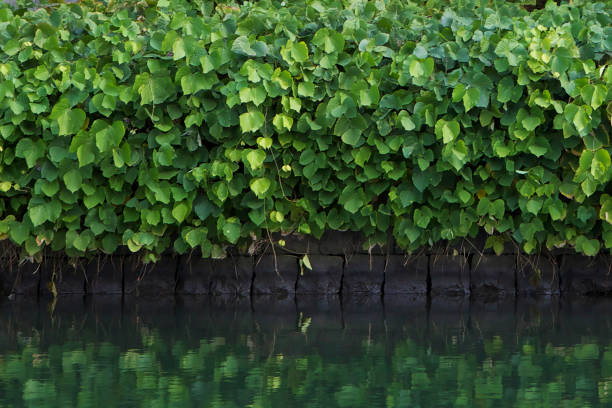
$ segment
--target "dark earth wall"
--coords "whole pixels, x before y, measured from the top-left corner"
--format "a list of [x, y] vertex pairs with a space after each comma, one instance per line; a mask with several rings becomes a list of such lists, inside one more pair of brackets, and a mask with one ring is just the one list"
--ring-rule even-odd
[[[280, 297], [315, 294], [429, 295], [433, 297], [468, 296], [484, 299], [520, 295], [555, 295], [560, 294], [603, 295], [612, 294], [611, 256], [590, 258], [570, 253], [549, 253], [536, 256], [525, 255], [507, 247], [501, 256], [484, 249], [484, 237], [451, 246], [439, 246], [409, 255], [403, 254], [392, 244], [367, 250], [359, 233], [333, 231], [316, 240], [310, 237], [284, 236], [285, 247], [260, 245], [259, 253], [251, 256], [236, 251], [226, 259], [201, 259], [197, 253], [181, 256], [168, 254], [155, 264], [144, 265], [130, 253], [73, 262], [50, 254], [42, 264], [23, 263], [18, 264], [5, 259], [5, 270], [0, 275], [0, 289], [3, 295], [53, 296], [54, 291], [58, 294], [121, 294], [138, 296], [179, 295], [266, 295]], [[307, 253], [312, 269], [301, 266], [300, 259]]]

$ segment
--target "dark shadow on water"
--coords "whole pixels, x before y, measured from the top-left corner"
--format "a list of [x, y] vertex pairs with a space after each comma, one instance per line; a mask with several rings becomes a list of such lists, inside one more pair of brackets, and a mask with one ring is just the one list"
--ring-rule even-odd
[[519, 337], [525, 334], [542, 336], [561, 342], [568, 340], [577, 341], [580, 336], [603, 336], [612, 333], [612, 299], [585, 297], [561, 298], [548, 296], [534, 297], [506, 297], [487, 302], [472, 300], [468, 297], [436, 297], [432, 299], [418, 295], [389, 295], [385, 297], [354, 294], [342, 297], [334, 295], [325, 296], [307, 295], [280, 298], [266, 295], [252, 297], [222, 296], [128, 297], [119, 295], [75, 296], [60, 296], [56, 300], [46, 299], [17, 298], [0, 302], [0, 324], [5, 329], [0, 336], [1, 345], [6, 349], [14, 340], [15, 332], [37, 332], [41, 339], [50, 342], [61, 340], [69, 333], [82, 333], [94, 339], [121, 339], [127, 347], [132, 340], [136, 343], [140, 340], [139, 329], [143, 327], [158, 330], [161, 335], [168, 334], [198, 338], [206, 336], [234, 334], [303, 333], [329, 333], [346, 338], [394, 339], [407, 337], [428, 338], [433, 344], [437, 342], [446, 343], [449, 337], [459, 338], [500, 336]]

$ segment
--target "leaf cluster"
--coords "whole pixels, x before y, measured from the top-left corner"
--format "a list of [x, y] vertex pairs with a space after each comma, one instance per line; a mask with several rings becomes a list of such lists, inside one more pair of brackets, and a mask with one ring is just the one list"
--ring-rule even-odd
[[497, 248], [503, 239], [514, 239], [525, 252], [567, 246], [589, 255], [612, 248], [612, 207], [610, 143], [612, 104], [612, 2], [575, 1], [572, 5], [549, 2], [544, 10], [529, 13], [512, 2], [465, 2], [423, 8], [419, 3], [395, 0], [359, 1], [246, 2], [238, 7], [203, 1], [160, 1], [129, 3], [114, 13], [96, 4], [64, 4], [52, 8], [14, 9], [0, 5], [0, 235], [19, 245], [27, 256], [40, 256], [45, 247], [75, 256], [98, 251], [113, 253], [120, 244], [153, 260], [170, 247], [181, 253], [197, 247], [204, 256], [222, 256], [228, 245], [246, 246], [272, 230], [321, 236], [325, 230], [360, 230], [376, 242], [385, 242], [390, 230], [401, 247], [411, 250], [440, 241], [472, 237], [484, 228]]

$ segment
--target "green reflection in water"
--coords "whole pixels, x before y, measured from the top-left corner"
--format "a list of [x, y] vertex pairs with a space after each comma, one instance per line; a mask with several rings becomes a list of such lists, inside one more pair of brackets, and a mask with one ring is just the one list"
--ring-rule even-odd
[[[564, 407], [609, 406], [612, 401], [612, 330], [606, 307], [597, 313], [548, 315], [536, 306], [522, 315], [516, 308], [479, 317], [475, 310], [439, 317], [417, 309], [410, 317], [399, 313], [395, 319], [388, 313], [353, 319], [340, 313], [340, 323], [336, 326], [328, 311], [311, 317], [311, 326], [303, 329], [304, 314], [278, 313], [273, 315], [236, 311], [225, 313], [208, 310], [205, 317], [199, 310], [182, 313], [172, 312], [165, 321], [160, 321], [160, 312], [119, 312], [105, 320], [95, 315], [80, 319], [78, 310], [63, 316], [56, 314], [40, 323], [16, 322], [21, 316], [0, 309], [2, 324], [10, 330], [1, 338], [0, 359], [0, 407], [395, 407]], [[317, 320], [328, 322], [317, 326]]]

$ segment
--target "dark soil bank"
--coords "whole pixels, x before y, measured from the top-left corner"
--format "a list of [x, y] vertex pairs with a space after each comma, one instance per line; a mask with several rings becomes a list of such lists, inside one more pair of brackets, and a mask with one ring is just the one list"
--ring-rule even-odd
[[[202, 259], [197, 255], [184, 256], [168, 255], [155, 264], [144, 265], [130, 254], [79, 261], [74, 266], [67, 259], [49, 256], [42, 264], [7, 264], [0, 278], [2, 295], [53, 296], [54, 291], [58, 294], [123, 294], [137, 296], [180, 295], [269, 295], [285, 297], [313, 294], [337, 294], [467, 296], [484, 299], [518, 295], [553, 294], [606, 295], [612, 293], [612, 280], [609, 275], [612, 258], [603, 256], [592, 258], [571, 254], [551, 254], [528, 256], [508, 250], [502, 256], [485, 251], [480, 239], [454, 247], [437, 247], [412, 255], [401, 254], [393, 245], [368, 251], [364, 250], [358, 234], [336, 231], [315, 242], [312, 238], [286, 237], [286, 247], [264, 249], [261, 254], [250, 256], [237, 253], [225, 259]], [[308, 254], [312, 270], [300, 265], [304, 254]]]

